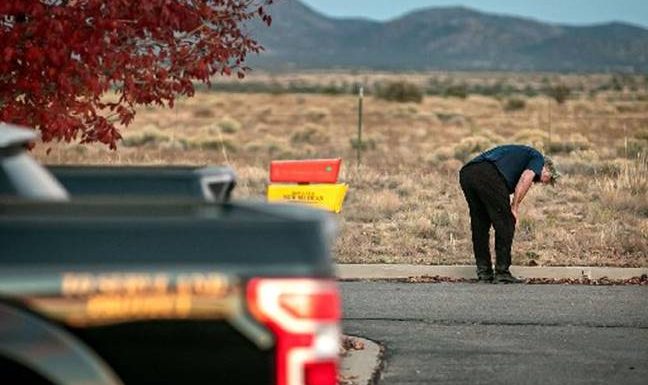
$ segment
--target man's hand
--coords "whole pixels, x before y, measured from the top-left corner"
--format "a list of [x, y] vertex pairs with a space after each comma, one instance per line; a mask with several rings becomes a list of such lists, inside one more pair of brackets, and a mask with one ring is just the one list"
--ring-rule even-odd
[[518, 220], [518, 210], [519, 206], [532, 184], [535, 174], [532, 170], [525, 170], [522, 174], [515, 189], [513, 199], [511, 203], [511, 211], [516, 224]]

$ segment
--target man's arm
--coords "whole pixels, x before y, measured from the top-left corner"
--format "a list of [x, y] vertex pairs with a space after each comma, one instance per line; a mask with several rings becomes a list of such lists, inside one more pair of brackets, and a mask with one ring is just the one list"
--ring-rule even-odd
[[519, 206], [532, 184], [535, 177], [535, 172], [527, 169], [522, 174], [516, 186], [514, 193], [513, 200], [511, 204], [511, 210], [516, 222], [517, 222], [518, 218], [518, 214]]

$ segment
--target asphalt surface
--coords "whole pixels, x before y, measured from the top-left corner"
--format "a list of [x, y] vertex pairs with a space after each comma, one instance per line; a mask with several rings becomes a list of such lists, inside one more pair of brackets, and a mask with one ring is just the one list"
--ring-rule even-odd
[[648, 385], [648, 286], [493, 285], [477, 284], [410, 284], [375, 282], [341, 282], [344, 303], [344, 333], [369, 338], [385, 346], [385, 359], [379, 385], [398, 384], [634, 384]]

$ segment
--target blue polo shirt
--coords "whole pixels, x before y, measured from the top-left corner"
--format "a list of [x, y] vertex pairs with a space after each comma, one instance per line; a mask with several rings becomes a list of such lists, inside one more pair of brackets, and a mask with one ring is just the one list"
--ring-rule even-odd
[[493, 164], [504, 178], [510, 193], [513, 193], [522, 173], [527, 169], [532, 170], [535, 174], [534, 181], [538, 181], [541, 175], [544, 164], [544, 156], [538, 151], [531, 147], [523, 145], [503, 145], [491, 149], [481, 154], [470, 161], [465, 165], [487, 161]]

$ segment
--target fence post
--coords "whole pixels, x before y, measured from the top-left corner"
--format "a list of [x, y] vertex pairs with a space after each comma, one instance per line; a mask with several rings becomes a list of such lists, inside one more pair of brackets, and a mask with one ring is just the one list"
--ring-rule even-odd
[[624, 155], [625, 159], [628, 159], [628, 142], [627, 129], [627, 125], [624, 121], [623, 127], [624, 133]]
[[361, 85], [359, 89], [358, 110], [358, 118], [357, 141], [356, 145], [357, 157], [357, 163], [356, 168], [359, 169], [361, 162], [361, 154], [363, 145], [362, 144], [362, 136], [363, 102], [363, 88]]
[[548, 148], [544, 150], [547, 152], [551, 148], [552, 136], [552, 110], [551, 112], [552, 105], [552, 101], [550, 97], [548, 100]]

